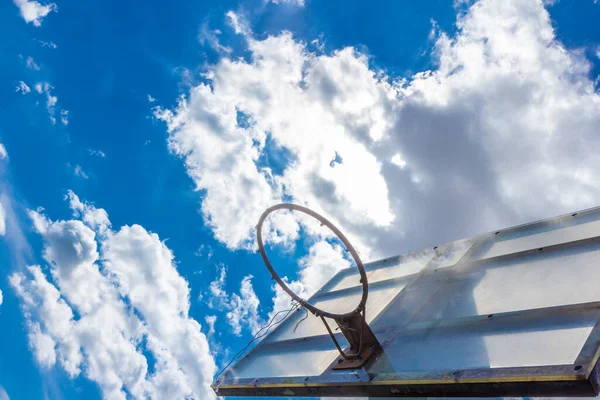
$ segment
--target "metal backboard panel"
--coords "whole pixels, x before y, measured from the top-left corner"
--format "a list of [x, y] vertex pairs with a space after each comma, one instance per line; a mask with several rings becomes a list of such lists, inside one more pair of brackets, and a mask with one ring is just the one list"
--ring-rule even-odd
[[[383, 349], [368, 363], [359, 369], [338, 371], [332, 370], [340, 356], [320, 319], [311, 315], [299, 324], [305, 313], [298, 310], [275, 329], [242, 359], [227, 370], [213, 385], [220, 395], [259, 396], [362, 396], [379, 397], [412, 396], [468, 396], [472, 397], [533, 396], [594, 396], [598, 394], [597, 362], [600, 348], [600, 208], [589, 210], [486, 234], [470, 239], [366, 264], [369, 287], [366, 319]], [[362, 293], [357, 270], [351, 268], [340, 272], [310, 299], [310, 303], [334, 312], [347, 312], [357, 305]], [[344, 337], [338, 333], [340, 344], [345, 345]]]

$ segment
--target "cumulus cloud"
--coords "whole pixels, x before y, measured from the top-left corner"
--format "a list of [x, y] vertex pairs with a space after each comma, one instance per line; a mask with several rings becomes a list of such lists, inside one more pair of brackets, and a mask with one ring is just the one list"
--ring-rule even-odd
[[[189, 99], [181, 101], [177, 110], [158, 113], [168, 124], [170, 133], [169, 146], [177, 154], [183, 157], [198, 188], [207, 191], [201, 209], [208, 225], [212, 227], [217, 238], [231, 248], [254, 247], [254, 225], [264, 209], [288, 196], [327, 214], [328, 208], [344, 210], [345, 219], [355, 224], [370, 223], [378, 228], [388, 226], [394, 219], [388, 199], [387, 187], [380, 173], [380, 163], [365, 145], [346, 133], [343, 124], [332, 115], [327, 99], [321, 99], [319, 85], [313, 85], [312, 81], [321, 82], [323, 70], [330, 68], [345, 68], [360, 76], [355, 82], [377, 83], [366, 65], [366, 57], [356, 58], [353, 50], [345, 50], [333, 58], [315, 57], [287, 33], [277, 37], [270, 37], [263, 41], [248, 40], [255, 61], [249, 64], [241, 60], [224, 59], [211, 71], [212, 87], [203, 83], [192, 90]], [[352, 89], [366, 106], [373, 103], [369, 111], [355, 110], [359, 105], [349, 99], [342, 100], [367, 123], [373, 122], [372, 135], [382, 135], [383, 124], [372, 119], [383, 111], [374, 101], [385, 94], [376, 86]], [[293, 161], [279, 176], [268, 166], [260, 166], [259, 159], [265, 150], [267, 139], [293, 154]], [[284, 240], [295, 238], [299, 228], [291, 216], [283, 214], [271, 220], [271, 226], [266, 231]], [[344, 163], [330, 165], [337, 152]], [[240, 124], [240, 112], [249, 115], [249, 121]], [[303, 71], [304, 65], [313, 65], [314, 69]], [[211, 148], [220, 150], [217, 154]]]
[[16, 87], [16, 92], [21, 92], [22, 95], [24, 95], [31, 92], [31, 90], [29, 86], [24, 82], [23, 81], [19, 81], [19, 83]]
[[4, 145], [5, 144], [0, 143], [0, 160], [5, 159], [8, 157], [8, 154]]
[[[549, 15], [541, 0], [480, 0], [458, 15], [456, 34], [451, 37], [435, 28], [432, 35], [435, 69], [418, 72], [407, 78], [397, 78], [371, 67], [367, 56], [350, 47], [324, 54], [311, 52], [305, 44], [286, 32], [257, 39], [236, 13], [228, 12], [226, 17], [236, 32], [245, 35], [251, 57], [244, 59], [224, 56], [205, 73], [207, 81], [192, 88], [173, 110], [157, 110], [157, 116], [167, 122], [169, 148], [183, 160], [189, 175], [203, 195], [201, 212], [216, 238], [232, 249], [254, 249], [256, 221], [265, 208], [282, 200], [304, 204], [328, 216], [350, 239], [365, 260], [401, 253], [516, 224], [596, 205], [600, 199], [600, 137], [600, 96], [591, 75], [591, 65], [582, 52], [568, 49], [557, 39]], [[267, 242], [286, 244], [296, 239], [301, 231], [313, 236], [315, 244], [328, 237], [310, 229], [299, 217], [282, 214], [266, 227]], [[286, 164], [278, 169], [266, 162], [266, 153], [288, 153]], [[304, 291], [308, 274], [294, 285]]]
[[[201, 210], [216, 237], [231, 248], [250, 247], [254, 239], [254, 225], [263, 209], [286, 198], [316, 208], [338, 223], [367, 258], [397, 253], [517, 223], [593, 205], [600, 199], [597, 130], [600, 125], [600, 99], [590, 75], [590, 64], [579, 51], [570, 51], [556, 39], [549, 15], [541, 1], [505, 1], [481, 0], [457, 18], [458, 31], [453, 38], [438, 32], [433, 55], [438, 65], [434, 70], [420, 72], [407, 79], [396, 79], [370, 67], [368, 58], [351, 47], [317, 55], [286, 32], [260, 40], [248, 36], [249, 61], [224, 57], [207, 71], [208, 82], [194, 87], [175, 109], [158, 112], [168, 125], [170, 149], [184, 160], [189, 175], [205, 194]], [[291, 154], [290, 161], [279, 175], [261, 161], [268, 139]], [[286, 228], [270, 227], [286, 242], [296, 231], [288, 219]], [[236, 31], [243, 32], [236, 14], [226, 14]], [[332, 163], [337, 153], [343, 161]]]
[[[73, 213], [73, 217], [80, 218], [88, 226], [94, 230], [104, 235], [107, 233], [107, 230], [111, 225], [108, 215], [105, 210], [101, 208], [97, 208], [92, 204], [84, 202], [81, 202], [79, 198], [73, 191], [69, 190], [64, 200], [69, 200], [69, 206]], [[36, 213], [36, 219], [38, 219], [39, 214]]]
[[27, 323], [29, 343], [38, 363], [45, 368], [60, 367], [72, 378], [82, 375], [98, 383], [105, 398], [213, 398], [214, 394], [209, 386], [215, 367], [206, 338], [197, 322], [189, 317], [189, 286], [176, 269], [173, 254], [157, 236], [138, 225], [124, 226], [115, 231], [111, 229], [106, 212], [80, 200], [70, 191], [67, 197], [76, 219], [53, 221], [36, 211], [29, 211], [36, 229], [43, 239], [43, 255], [48, 267], [31, 266], [25, 271], [13, 273], [9, 280], [20, 299]]
[[33, 23], [33, 25], [37, 27], [41, 26], [42, 21], [45, 16], [47, 16], [50, 12], [58, 10], [55, 3], [50, 3], [44, 5], [36, 1], [26, 0], [13, 0], [15, 4], [19, 9], [21, 15], [24, 20], [28, 23]]

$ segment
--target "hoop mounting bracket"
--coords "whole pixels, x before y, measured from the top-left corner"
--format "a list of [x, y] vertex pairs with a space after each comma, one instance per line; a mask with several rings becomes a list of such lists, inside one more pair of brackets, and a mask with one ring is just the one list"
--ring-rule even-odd
[[357, 369], [362, 367], [381, 347], [377, 339], [364, 319], [364, 315], [359, 314], [355, 317], [345, 321], [336, 321], [340, 330], [350, 344], [343, 352], [346, 356], [339, 358], [336, 365], [334, 365], [333, 370]]

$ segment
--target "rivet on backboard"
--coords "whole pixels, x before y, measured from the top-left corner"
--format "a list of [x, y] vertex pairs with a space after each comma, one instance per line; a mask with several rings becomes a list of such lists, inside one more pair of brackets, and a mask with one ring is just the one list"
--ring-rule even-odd
[[574, 368], [575, 371], [578, 371], [582, 369], [583, 368], [582, 365], [576, 365]]

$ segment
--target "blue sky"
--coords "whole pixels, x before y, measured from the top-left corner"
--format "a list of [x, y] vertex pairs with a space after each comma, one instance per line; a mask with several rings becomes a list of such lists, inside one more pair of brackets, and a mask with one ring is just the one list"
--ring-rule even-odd
[[[263, 209], [282, 200], [305, 204], [328, 216], [343, 229], [367, 261], [598, 204], [600, 200], [600, 96], [597, 83], [600, 72], [600, 5], [592, 0], [543, 2], [534, 0], [435, 1], [369, 3], [313, 0], [168, 2], [140, 1], [79, 2], [14, 0], [0, 4], [1, 57], [0, 110], [1, 173], [0, 274], [0, 389], [0, 399], [77, 398], [210, 397], [212, 377], [275, 311], [286, 308], [287, 299], [275, 291], [254, 246], [254, 226]], [[266, 228], [274, 263], [300, 293], [308, 296], [340, 268], [351, 265], [331, 237], [303, 219], [283, 213]]]

